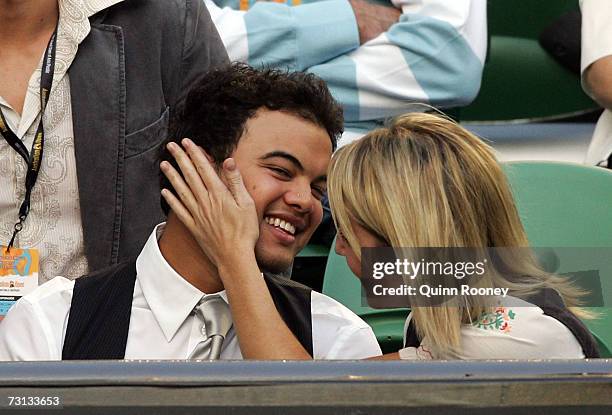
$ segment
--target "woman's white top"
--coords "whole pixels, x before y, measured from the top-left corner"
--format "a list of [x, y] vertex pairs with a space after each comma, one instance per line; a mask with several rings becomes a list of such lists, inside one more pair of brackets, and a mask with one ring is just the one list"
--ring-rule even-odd
[[[443, 357], [438, 355], [428, 346], [430, 343], [427, 338], [423, 339], [419, 347], [405, 347], [398, 352], [401, 359], [462, 359], [576, 359], [585, 357], [581, 346], [572, 333], [564, 324], [552, 317], [544, 314], [542, 309], [532, 304], [513, 298], [511, 307], [498, 306], [492, 313], [485, 314], [471, 324], [464, 324], [461, 330], [461, 347], [459, 351]], [[404, 335], [412, 316], [412, 312], [405, 322]]]

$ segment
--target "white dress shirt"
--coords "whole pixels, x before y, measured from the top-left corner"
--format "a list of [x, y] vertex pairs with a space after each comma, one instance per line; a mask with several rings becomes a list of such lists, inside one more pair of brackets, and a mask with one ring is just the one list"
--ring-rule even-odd
[[[585, 357], [581, 346], [568, 328], [559, 321], [552, 317], [544, 314], [541, 308], [516, 298], [512, 297], [512, 303], [517, 306], [505, 307], [498, 307], [492, 312], [482, 316], [471, 324], [464, 324], [461, 329], [461, 350], [455, 352], [448, 356], [441, 357], [436, 354], [429, 345], [428, 338], [423, 339], [419, 348], [409, 347], [399, 350], [400, 359], [412, 360], [447, 359], [459, 359], [463, 360], [480, 359], [580, 359]], [[404, 333], [412, 317], [411, 313], [407, 318]]]
[[[54, 78], [48, 104], [43, 117], [45, 136], [43, 158], [39, 175], [31, 196], [31, 210], [22, 230], [16, 238], [15, 246], [21, 248], [37, 248], [40, 253], [39, 280], [41, 284], [58, 275], [75, 278], [86, 273], [88, 268], [84, 250], [75, 157], [70, 83], [68, 71], [77, 54], [79, 45], [91, 31], [88, 17], [123, 0], [58, 0], [59, 17]], [[11, 238], [25, 192], [26, 161], [0, 136], [0, 245], [6, 245]], [[42, 57], [30, 78], [21, 116], [0, 95], [0, 107], [10, 128], [30, 151], [41, 115], [40, 94], [40, 84]]]
[[[125, 355], [125, 359], [186, 359], [205, 337], [201, 332], [201, 324], [192, 312], [204, 294], [176, 273], [164, 259], [156, 242], [164, 225], [160, 225], [152, 233], [136, 262], [137, 277], [134, 290], [130, 323]], [[74, 281], [58, 276], [40, 287], [34, 292], [20, 299], [0, 324], [0, 360], [60, 360], [71, 304]], [[313, 353], [315, 359], [359, 359], [382, 354], [376, 339], [368, 325], [343, 305], [324, 295], [312, 290], [311, 301]], [[221, 359], [242, 359], [235, 331], [232, 327], [223, 345]], [[227, 301], [226, 291], [220, 291], [220, 296]]]

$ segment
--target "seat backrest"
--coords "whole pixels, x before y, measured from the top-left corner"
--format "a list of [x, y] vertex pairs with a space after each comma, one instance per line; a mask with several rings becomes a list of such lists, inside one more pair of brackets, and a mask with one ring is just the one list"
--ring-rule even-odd
[[598, 274], [599, 280], [597, 289], [601, 290], [600, 296], [606, 307], [594, 307], [588, 309], [600, 315], [597, 319], [584, 321], [594, 334], [602, 347], [602, 354], [612, 358], [612, 306], [609, 302], [612, 297], [612, 256], [608, 256], [612, 249], [612, 172], [605, 169], [567, 163], [543, 162], [511, 162], [504, 164], [504, 169], [509, 180], [520, 216], [531, 246], [552, 248], [558, 257], [557, 273], [566, 273], [584, 270]]
[[579, 7], [579, 0], [488, 0], [488, 24], [490, 36], [503, 36], [523, 38], [537, 40], [543, 29], [559, 16], [567, 12], [574, 10]]
[[550, 247], [612, 247], [612, 172], [605, 169], [570, 163], [546, 162], [504, 162], [504, 170], [511, 186], [516, 203], [531, 246]]
[[521, 121], [541, 121], [557, 119], [592, 112], [599, 107], [582, 90], [580, 78], [553, 59], [540, 45], [538, 41], [539, 35], [545, 27], [566, 12], [579, 7], [578, 0], [489, 0], [488, 9], [489, 53], [484, 69], [480, 91], [474, 102], [466, 107], [455, 110], [454, 114], [459, 120], [468, 122]]

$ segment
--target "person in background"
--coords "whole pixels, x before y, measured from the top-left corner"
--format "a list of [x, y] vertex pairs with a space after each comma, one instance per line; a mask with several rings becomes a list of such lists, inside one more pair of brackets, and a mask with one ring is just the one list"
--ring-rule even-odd
[[39, 282], [44, 282], [58, 275], [73, 278], [138, 255], [151, 229], [164, 218], [158, 202], [157, 149], [167, 138], [169, 111], [184, 99], [186, 92], [203, 73], [229, 61], [224, 47], [204, 5], [194, 1], [54, 0], [0, 0], [0, 245], [36, 249], [40, 252]]
[[[534, 258], [520, 250], [528, 244], [507, 180], [490, 147], [456, 123], [444, 117], [428, 114], [410, 114], [399, 117], [387, 127], [372, 131], [362, 138], [337, 150], [332, 159], [328, 173], [328, 189], [333, 216], [338, 229], [336, 252], [346, 257], [348, 267], [361, 278], [361, 248], [383, 247], [408, 248], [439, 247], [505, 248], [493, 263], [493, 268], [479, 280], [479, 286], [509, 289], [508, 303], [497, 296], [486, 298], [461, 294], [442, 304], [415, 304], [406, 322], [405, 347], [382, 358], [389, 359], [561, 359], [598, 357], [597, 343], [579, 318], [581, 309], [573, 309], [582, 293], [564, 278], [548, 274], [539, 268]], [[182, 172], [191, 171], [186, 184], [174, 178], [182, 190], [180, 200], [172, 198], [173, 208], [201, 246], [208, 246], [210, 250], [225, 245], [218, 241], [213, 245], [208, 242], [209, 235], [214, 235], [230, 244], [232, 234], [257, 233], [255, 213], [237, 170], [221, 172], [230, 190], [212, 173], [205, 156], [193, 152], [192, 163], [181, 161]], [[217, 267], [229, 276], [240, 276], [242, 283], [233, 293], [233, 302], [249, 305], [249, 299], [265, 295], [265, 286], [259, 291], [246, 281], [256, 282], [260, 279], [256, 263], [246, 253], [254, 249], [252, 243], [234, 254], [210, 253]], [[240, 315], [250, 325], [260, 325], [275, 312], [271, 307], [264, 311], [260, 303], [251, 308], [259, 311]], [[255, 336], [240, 340], [261, 351], [270, 346]], [[296, 341], [290, 335], [277, 343], [286, 345]], [[449, 276], [452, 285], [461, 283], [460, 279]]]
[[254, 67], [269, 66], [296, 71], [304, 70], [315, 74], [326, 81], [334, 96], [344, 107], [345, 132], [339, 143], [340, 146], [381, 125], [383, 120], [409, 111], [423, 111], [423, 106], [414, 103], [426, 103], [441, 108], [465, 106], [475, 98], [479, 90], [487, 45], [486, 0], [394, 0], [390, 1], [344, 0], [319, 1], [315, 0], [260, 1], [250, 0], [205, 0], [232, 61], [247, 62]]
[[[344, 306], [324, 295], [276, 274], [287, 269], [297, 254], [307, 243], [322, 217], [321, 198], [326, 186], [326, 171], [336, 141], [342, 130], [342, 112], [322, 81], [314, 76], [301, 73], [288, 74], [271, 70], [259, 72], [241, 63], [211, 71], [195, 85], [173, 123], [172, 137], [192, 137], [178, 142], [171, 140], [162, 155], [161, 169], [172, 181], [162, 181], [164, 199], [174, 202], [176, 195], [187, 196], [188, 192], [169, 160], [176, 158], [182, 165], [189, 155], [202, 155], [199, 144], [208, 150], [217, 168], [228, 172], [239, 168], [245, 175], [245, 184], [249, 190], [251, 228], [215, 228], [221, 232], [194, 236], [179, 219], [183, 214], [182, 206], [172, 203], [164, 208], [168, 215], [167, 222], [154, 227], [138, 258], [99, 271], [75, 281], [57, 277], [20, 300], [9, 312], [0, 331], [0, 360], [143, 359], [288, 359], [306, 356], [318, 359], [355, 359], [379, 355], [380, 349], [370, 327]], [[255, 279], [217, 267], [219, 256], [231, 260], [252, 260], [258, 272]], [[223, 217], [223, 206], [218, 206], [220, 215], [213, 220], [234, 223], [236, 210], [227, 210], [228, 217]], [[260, 314], [261, 310], [267, 314], [255, 325], [244, 314]], [[263, 348], [242, 341], [252, 336], [261, 337]], [[252, 289], [254, 294], [246, 298], [234, 297], [234, 291]], [[185, 171], [187, 182], [198, 174], [194, 171]], [[294, 343], [282, 344], [284, 338], [299, 339]], [[233, 163], [223, 163], [230, 156]]]
[[582, 81], [584, 89], [593, 99], [603, 107], [604, 111], [597, 124], [592, 140], [588, 149], [585, 162], [589, 164], [612, 168], [612, 28], [612, 9], [608, 0], [580, 0], [582, 13], [581, 64]]

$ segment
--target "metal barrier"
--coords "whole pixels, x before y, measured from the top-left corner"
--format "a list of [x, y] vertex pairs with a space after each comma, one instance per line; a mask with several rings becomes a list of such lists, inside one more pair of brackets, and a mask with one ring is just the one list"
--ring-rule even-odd
[[446, 362], [368, 361], [285, 362], [247, 361], [190, 362], [186, 361], [96, 361], [0, 363], [0, 415], [30, 413], [93, 414], [186, 414], [196, 413], [269, 414], [304, 414], [323, 413], [346, 414], [488, 414], [612, 414], [612, 359], [587, 361], [450, 361]]

